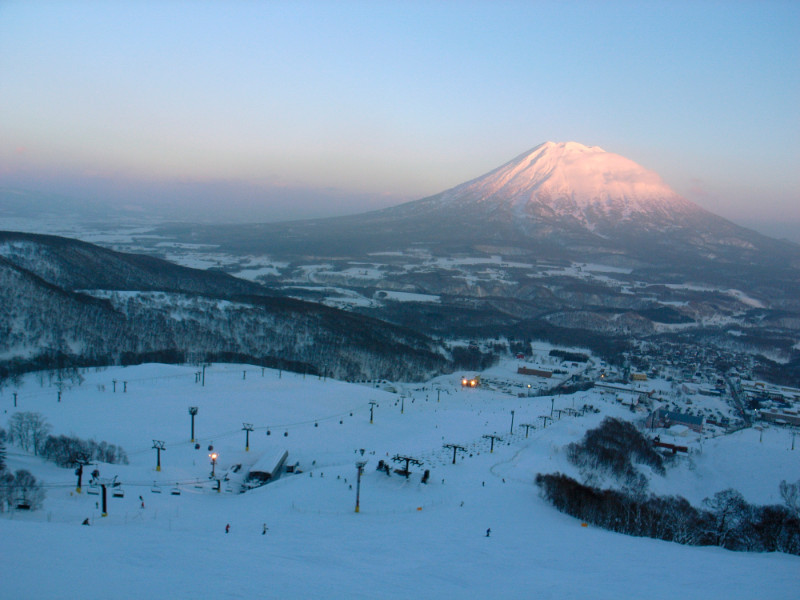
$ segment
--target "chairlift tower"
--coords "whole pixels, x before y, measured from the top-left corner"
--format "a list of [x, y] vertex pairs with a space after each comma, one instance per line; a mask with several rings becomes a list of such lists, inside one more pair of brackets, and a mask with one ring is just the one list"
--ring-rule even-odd
[[444, 444], [443, 447], [448, 448], [452, 448], [453, 450], [453, 457], [452, 464], [456, 464], [456, 459], [457, 451], [460, 450], [463, 452], [466, 452], [466, 448], [462, 446], [455, 444]]
[[160, 452], [166, 450], [164, 441], [157, 440], [153, 440], [153, 447], [151, 447], [157, 451], [157, 462], [156, 471], [161, 471]]
[[361, 478], [364, 468], [368, 461], [365, 460], [356, 462], [357, 472], [357, 492], [356, 497], [355, 512], [358, 513], [360, 512], [360, 484]]
[[255, 429], [254, 428], [253, 424], [249, 423], [243, 423], [243, 427], [242, 430], [246, 432], [246, 445], [245, 450], [249, 452], [249, 433], [253, 431]]
[[191, 417], [191, 442], [194, 443], [195, 441], [195, 417], [198, 412], [198, 406], [191, 406], [188, 410]]
[[373, 414], [374, 408], [377, 404], [377, 402], [375, 401], [371, 401], [369, 402], [370, 406], [370, 424], [373, 424]]
[[95, 478], [94, 482], [101, 487], [102, 497], [102, 508], [101, 517], [108, 517], [107, 500], [107, 487], [115, 487], [120, 484], [116, 481], [117, 477], [116, 476], [113, 478]]
[[88, 457], [84, 454], [80, 454], [73, 460], [73, 464], [77, 466], [76, 467], [75, 473], [78, 478], [77, 482], [76, 491], [79, 495], [82, 491], [82, 484], [83, 466], [90, 464]]
[[491, 440], [490, 451], [490, 453], [493, 453], [493, 448], [495, 440], [500, 441], [502, 441], [502, 438], [496, 435], [492, 434], [482, 435], [483, 438], [487, 438]]
[[417, 466], [421, 466], [424, 461], [408, 456], [396, 454], [391, 460], [400, 463], [405, 462], [405, 467], [401, 473], [408, 479], [410, 474], [409, 465], [413, 464]]

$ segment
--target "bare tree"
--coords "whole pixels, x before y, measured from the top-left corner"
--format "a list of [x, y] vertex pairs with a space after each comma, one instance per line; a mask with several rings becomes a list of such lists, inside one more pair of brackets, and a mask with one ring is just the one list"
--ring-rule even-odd
[[782, 480], [779, 485], [780, 494], [787, 508], [793, 516], [800, 517], [800, 480], [795, 483], [789, 483], [785, 480]]
[[9, 430], [8, 437], [10, 441], [21, 448], [26, 451], [31, 451], [35, 454], [39, 454], [43, 448], [51, 427], [42, 414], [34, 412], [16, 412], [9, 420]]
[[41, 486], [33, 475], [28, 470], [20, 469], [15, 472], [12, 483], [10, 484], [11, 492], [11, 501], [17, 505], [26, 504], [31, 510], [35, 510], [41, 507], [45, 497], [45, 493]]

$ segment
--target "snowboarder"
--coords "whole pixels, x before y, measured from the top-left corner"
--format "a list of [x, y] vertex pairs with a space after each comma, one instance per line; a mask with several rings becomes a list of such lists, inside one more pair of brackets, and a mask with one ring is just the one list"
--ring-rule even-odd
[[226, 534], [228, 534], [230, 530], [230, 524], [226, 524], [225, 531]]
[[268, 526], [267, 528], [266, 523], [263, 524], [262, 535], [265, 535], [268, 529]]
[[490, 537], [491, 529], [489, 528], [487, 528], [485, 537]]
[[83, 525], [89, 526], [90, 525], [89, 518], [87, 518], [82, 522], [82, 526]]

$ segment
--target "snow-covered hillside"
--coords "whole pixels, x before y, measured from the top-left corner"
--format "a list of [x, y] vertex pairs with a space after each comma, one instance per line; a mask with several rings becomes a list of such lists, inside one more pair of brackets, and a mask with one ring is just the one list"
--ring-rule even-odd
[[[0, 514], [5, 560], [0, 561], [2, 597], [35, 598], [442, 598], [796, 598], [800, 558], [781, 554], [749, 554], [629, 537], [590, 527], [556, 511], [540, 497], [532, 479], [540, 472], [574, 472], [562, 448], [609, 415], [639, 419], [611, 395], [592, 392], [552, 397], [521, 397], [513, 390], [525, 388], [514, 363], [504, 363], [483, 375], [490, 382], [505, 382], [505, 393], [485, 388], [461, 389], [459, 373], [419, 385], [387, 383], [356, 385], [249, 366], [214, 365], [205, 369], [205, 385], [197, 367], [153, 365], [85, 371], [81, 381], [63, 382], [60, 403], [55, 382], [45, 374], [29, 374], [20, 386], [0, 392], [0, 426], [6, 427], [15, 410], [44, 414], [55, 435], [68, 434], [120, 444], [129, 454], [130, 465], [97, 465], [102, 477], [118, 477], [126, 496], [109, 500], [107, 517], [100, 517], [99, 495], [77, 494], [72, 469], [59, 469], [8, 444], [7, 467], [29, 469], [45, 486], [48, 495], [41, 511]], [[692, 444], [692, 454], [650, 486], [660, 493], [685, 494], [693, 503], [726, 487], [738, 487], [750, 503], [778, 503], [778, 482], [798, 476], [789, 432], [773, 428], [760, 437], [749, 431]], [[235, 493], [249, 464], [287, 450], [288, 462], [302, 470], [243, 494]], [[376, 470], [377, 465], [399, 455], [420, 460], [409, 478]], [[557, 420], [544, 429], [539, 416], [589, 403], [601, 412]], [[210, 478], [209, 445], [220, 455], [214, 471], [230, 475], [217, 492]], [[356, 462], [367, 460], [360, 488], [360, 512], [356, 514]], [[199, 450], [190, 441], [190, 406], [196, 406], [195, 431]], [[166, 442], [158, 472], [153, 440]], [[464, 446], [455, 459], [444, 443]], [[245, 453], [245, 423], [254, 426]], [[420, 483], [425, 469], [431, 470], [429, 482]]]

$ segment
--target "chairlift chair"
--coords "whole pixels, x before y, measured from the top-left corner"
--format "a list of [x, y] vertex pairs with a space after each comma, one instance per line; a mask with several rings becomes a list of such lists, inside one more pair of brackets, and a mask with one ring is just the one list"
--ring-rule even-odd
[[87, 494], [92, 495], [99, 495], [99, 486], [96, 484], [90, 484], [87, 490]]
[[125, 494], [123, 488], [119, 487], [113, 487], [112, 497], [117, 498], [124, 498]]
[[170, 492], [171, 496], [172, 495], [178, 496], [182, 494], [181, 493], [180, 489], [177, 487], [173, 487]]
[[154, 493], [160, 494], [162, 491], [160, 487], [158, 485], [154, 484], [152, 488], [151, 486], [151, 492]]

